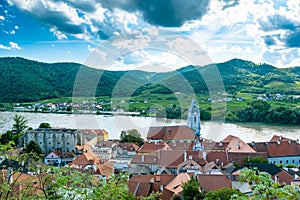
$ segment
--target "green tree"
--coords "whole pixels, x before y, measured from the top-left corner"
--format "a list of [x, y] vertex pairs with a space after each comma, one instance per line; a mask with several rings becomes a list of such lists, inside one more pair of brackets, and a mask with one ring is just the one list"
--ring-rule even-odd
[[41, 148], [37, 142], [32, 140], [28, 143], [28, 144], [24, 150], [26, 153], [33, 153], [40, 157], [43, 155]]
[[27, 129], [28, 128], [27, 123], [28, 122], [23, 116], [19, 115], [15, 115], [14, 118], [14, 123], [12, 129], [13, 133], [16, 134], [23, 134]]
[[250, 158], [246, 157], [244, 159], [244, 166], [246, 166], [250, 163], [254, 163], [259, 164], [268, 163], [268, 160], [260, 156], [256, 156], [258, 157], [254, 157]]
[[237, 194], [235, 195], [247, 197], [245, 196], [240, 192], [236, 190], [229, 188], [221, 188], [221, 189], [209, 192], [205, 194], [205, 196], [204, 200], [230, 200], [232, 195]]
[[0, 144], [4, 145], [9, 143], [9, 142], [13, 141], [13, 135], [11, 131], [7, 131], [7, 132], [2, 134], [0, 138]]
[[[288, 185], [282, 185], [278, 183], [275, 183], [271, 178], [270, 174], [263, 172], [256, 171], [256, 170], [245, 169], [243, 170], [242, 170], [239, 177], [241, 182], [248, 182], [252, 187], [253, 195], [249, 198], [252, 200], [256, 200], [282, 199], [289, 200], [300, 199], [300, 193], [293, 188], [292, 186]], [[234, 195], [234, 199], [238, 199], [239, 195]]]
[[139, 133], [137, 129], [130, 129], [132, 130], [123, 131], [121, 132], [120, 137], [120, 142], [125, 143], [133, 142], [134, 143], [140, 146], [143, 144], [143, 139], [141, 138], [141, 134]]
[[52, 128], [50, 124], [46, 122], [42, 122], [39, 126], [39, 128]]
[[203, 199], [205, 197], [204, 192], [200, 190], [200, 185], [198, 181], [195, 179], [193, 178], [187, 182], [183, 183], [183, 189], [182, 193], [185, 200], [194, 200]]

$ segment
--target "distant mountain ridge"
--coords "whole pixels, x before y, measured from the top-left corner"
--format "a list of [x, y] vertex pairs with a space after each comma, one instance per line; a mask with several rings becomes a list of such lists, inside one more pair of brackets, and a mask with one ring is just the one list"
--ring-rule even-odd
[[[146, 91], [152, 93], [164, 94], [165, 93], [173, 93], [179, 91], [202, 93], [208, 93], [208, 88], [202, 75], [206, 74], [217, 67], [227, 92], [232, 93], [239, 91], [253, 93], [273, 93], [300, 94], [300, 67], [288, 68], [282, 69], [266, 64], [256, 64], [252, 62], [239, 59], [235, 59], [222, 63], [200, 67], [196, 66], [188, 66], [174, 71], [161, 73], [140, 71], [105, 71], [87, 67], [77, 63], [47, 63], [39, 62], [18, 57], [4, 57], [0, 59], [0, 102], [26, 102], [59, 97], [63, 97], [75, 95], [80, 96], [96, 95], [97, 96], [108, 96], [114, 93], [120, 95], [138, 95]], [[191, 91], [186, 91], [187, 84], [190, 87]], [[216, 74], [208, 74], [212, 78]], [[91, 89], [95, 87], [96, 90]]]

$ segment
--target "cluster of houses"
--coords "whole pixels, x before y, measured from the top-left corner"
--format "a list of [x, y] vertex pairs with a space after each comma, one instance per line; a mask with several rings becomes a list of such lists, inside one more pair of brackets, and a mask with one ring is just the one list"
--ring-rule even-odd
[[[199, 181], [201, 189], [207, 192], [223, 188], [233, 188], [251, 196], [251, 186], [238, 180], [241, 167], [256, 168], [261, 171], [268, 172], [277, 183], [291, 185], [298, 189], [300, 184], [300, 172], [298, 167], [300, 163], [300, 144], [298, 139], [296, 140], [274, 135], [270, 141], [246, 143], [236, 136], [230, 135], [220, 141], [215, 141], [201, 137], [200, 111], [194, 100], [192, 103], [188, 115], [188, 125], [154, 127], [150, 127], [147, 135], [146, 142], [140, 147], [133, 143], [121, 143], [115, 140], [108, 140], [108, 133], [104, 130], [81, 130], [59, 129], [39, 129], [28, 131], [21, 140], [20, 145], [26, 145], [31, 140], [35, 140], [46, 155], [44, 162], [48, 164], [53, 164], [59, 166], [68, 165], [73, 168], [92, 171], [95, 176], [105, 179], [116, 173], [126, 171], [131, 174], [128, 184], [130, 192], [137, 196], [147, 196], [153, 192], [161, 192], [163, 199], [171, 199], [175, 196], [182, 196], [182, 184], [194, 177]], [[267, 160], [266, 164], [251, 163], [251, 158], [260, 157]]]

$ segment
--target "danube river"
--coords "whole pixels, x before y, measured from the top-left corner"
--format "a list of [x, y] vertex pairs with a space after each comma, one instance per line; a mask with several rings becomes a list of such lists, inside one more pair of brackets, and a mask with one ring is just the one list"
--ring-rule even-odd
[[[143, 137], [146, 137], [149, 127], [154, 126], [159, 126], [186, 125], [186, 120], [170, 120], [158, 119], [147, 117], [110, 116], [79, 114], [81, 115], [65, 114], [30, 113], [0, 112], [0, 134], [10, 129], [14, 123], [13, 118], [15, 114], [23, 115], [28, 121], [28, 127], [37, 128], [41, 122], [48, 122], [52, 127], [57, 128], [93, 129], [104, 129], [108, 131], [110, 139], [118, 139], [121, 131], [123, 130], [138, 129]], [[257, 141], [268, 141], [274, 134], [295, 139], [300, 139], [300, 126], [286, 126], [268, 125], [253, 123], [232, 123], [210, 122], [201, 122], [201, 131], [202, 137], [213, 139], [217, 141], [224, 138], [229, 135], [237, 136], [246, 142]]]

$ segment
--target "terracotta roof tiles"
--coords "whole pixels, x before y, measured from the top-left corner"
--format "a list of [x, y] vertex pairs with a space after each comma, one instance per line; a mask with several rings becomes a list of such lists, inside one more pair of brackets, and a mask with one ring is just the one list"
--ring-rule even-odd
[[157, 165], [158, 163], [158, 156], [156, 155], [144, 155], [136, 154], [132, 160], [131, 163], [135, 163], [136, 165], [136, 163], [141, 164], [146, 163], [144, 164], [148, 164]]
[[164, 126], [162, 127], [150, 127], [150, 128], [147, 135], [147, 139], [158, 140], [193, 140], [195, 137], [194, 130], [193, 130], [186, 126]]
[[169, 145], [164, 142], [153, 142], [149, 143], [145, 143], [138, 151], [138, 153], [157, 153], [159, 149], [160, 150], [165, 150], [169, 148], [170, 148]]
[[227, 175], [221, 174], [198, 174], [197, 177], [200, 184], [201, 189], [203, 189], [207, 192], [208, 192], [220, 189], [225, 187], [226, 188], [232, 188], [231, 183], [231, 179], [226, 176]]

